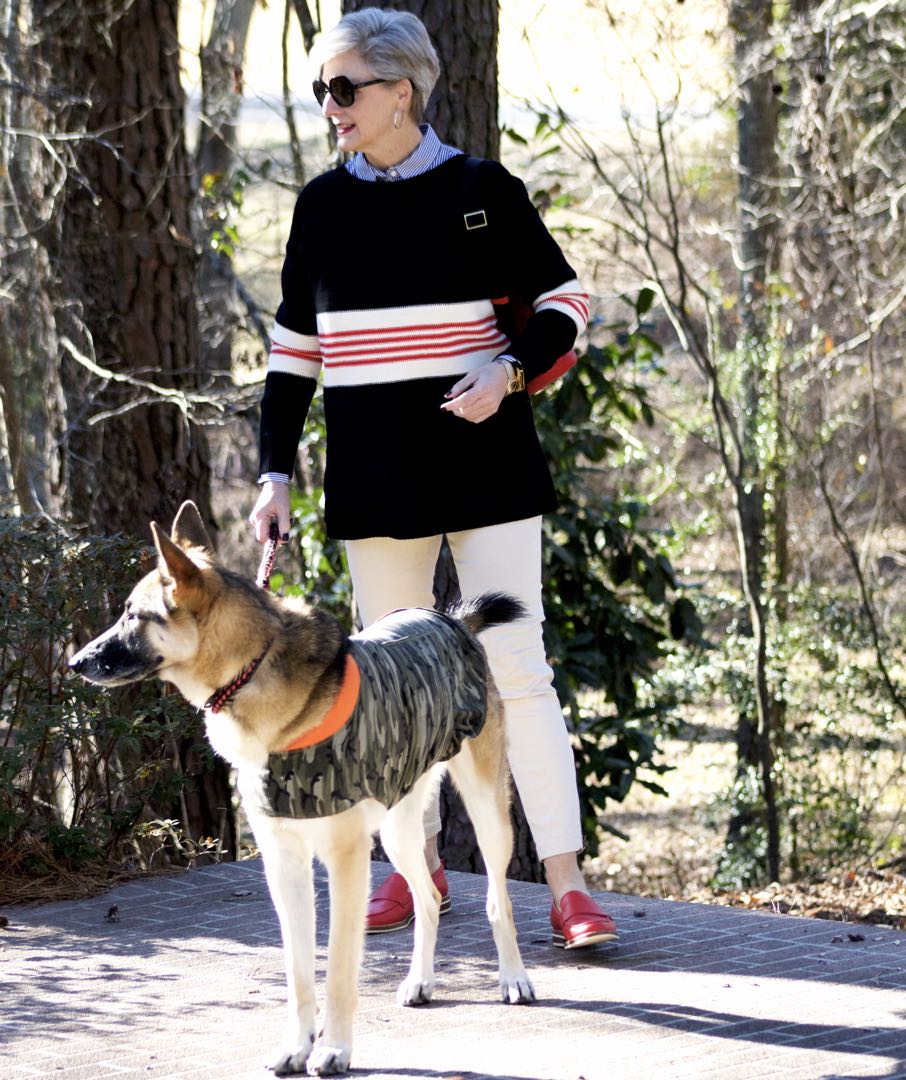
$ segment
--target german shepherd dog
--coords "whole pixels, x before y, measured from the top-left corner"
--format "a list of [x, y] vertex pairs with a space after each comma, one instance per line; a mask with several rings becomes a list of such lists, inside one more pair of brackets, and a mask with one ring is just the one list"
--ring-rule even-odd
[[[423, 805], [447, 768], [470, 813], [488, 872], [487, 911], [498, 953], [500, 987], [504, 1003], [529, 1003], [536, 996], [521, 959], [504, 875], [512, 847], [502, 708], [477, 632], [520, 617], [521, 605], [511, 597], [492, 593], [447, 614], [416, 610], [393, 613], [362, 634], [348, 636], [334, 618], [297, 600], [281, 600], [218, 564], [197, 508], [188, 501], [179, 509], [170, 536], [151, 523], [159, 564], [133, 590], [117, 623], [71, 658], [70, 667], [91, 682], [112, 687], [156, 676], [175, 685], [189, 702], [205, 710], [207, 735], [216, 751], [236, 767], [241, 798], [263, 858], [270, 893], [280, 920], [288, 987], [289, 1032], [271, 1067], [279, 1075], [344, 1073], [349, 1066], [369, 881], [371, 837], [378, 828], [384, 848], [411, 888], [416, 919], [411, 967], [396, 996], [400, 1004], [429, 1003], [435, 986], [434, 960], [440, 901], [424, 860]], [[330, 924], [323, 1026], [316, 1038], [313, 854], [327, 867], [330, 897]], [[360, 731], [356, 715], [367, 713]]]

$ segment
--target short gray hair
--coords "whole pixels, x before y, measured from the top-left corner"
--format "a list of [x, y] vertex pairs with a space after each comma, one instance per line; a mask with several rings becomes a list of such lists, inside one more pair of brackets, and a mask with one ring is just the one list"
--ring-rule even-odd
[[347, 51], [355, 51], [366, 63], [376, 78], [392, 81], [408, 79], [413, 87], [412, 116], [417, 123], [421, 121], [429, 99], [440, 73], [440, 65], [433, 45], [422, 22], [412, 13], [371, 7], [347, 14], [334, 27], [317, 38], [310, 56], [319, 71], [329, 60]]

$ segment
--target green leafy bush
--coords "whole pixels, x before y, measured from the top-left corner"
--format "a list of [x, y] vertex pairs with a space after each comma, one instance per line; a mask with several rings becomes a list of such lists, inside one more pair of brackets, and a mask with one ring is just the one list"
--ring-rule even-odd
[[0, 518], [0, 877], [14, 875], [39, 876], [127, 858], [146, 863], [150, 849], [134, 838], [135, 824], [153, 818], [159, 809], [177, 806], [188, 781], [178, 766], [177, 741], [194, 736], [200, 747], [203, 742], [197, 713], [174, 694], [164, 696], [156, 683], [105, 692], [68, 672], [68, 656], [113, 620], [126, 596], [149, 564], [145, 548], [122, 537], [72, 537], [46, 519]]
[[[829, 587], [813, 584], [793, 588], [785, 598], [783, 619], [773, 618], [769, 638], [769, 677], [780, 705], [775, 772], [784, 824], [783, 861], [793, 879], [819, 877], [840, 866], [853, 867], [894, 856], [898, 849], [896, 821], [903, 810], [896, 795], [902, 770], [904, 722], [873, 659], [871, 634], [858, 593], [844, 586]], [[664, 694], [677, 696], [704, 711], [726, 700], [742, 724], [755, 724], [755, 706], [749, 674], [754, 646], [742, 597], [732, 593], [702, 594], [697, 604], [710, 638], [694, 664], [680, 654], [657, 675]], [[765, 883], [766, 832], [763, 821], [761, 788], [757, 765], [741, 763], [728, 790], [715, 799], [708, 813], [713, 828], [727, 829], [727, 840], [714, 868], [713, 886], [735, 890]]]

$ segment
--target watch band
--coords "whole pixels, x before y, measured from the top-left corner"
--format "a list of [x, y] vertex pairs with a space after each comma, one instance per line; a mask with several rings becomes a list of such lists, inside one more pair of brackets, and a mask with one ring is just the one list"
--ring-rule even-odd
[[510, 355], [503, 354], [495, 357], [493, 362], [501, 364], [507, 370], [508, 376], [507, 397], [511, 394], [525, 389], [525, 382], [524, 371], [521, 363]]

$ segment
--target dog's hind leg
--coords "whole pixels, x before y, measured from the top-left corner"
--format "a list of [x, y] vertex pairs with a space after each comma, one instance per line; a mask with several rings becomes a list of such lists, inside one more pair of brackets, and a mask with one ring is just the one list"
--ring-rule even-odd
[[504, 1003], [525, 1004], [535, 1000], [535, 991], [522, 963], [506, 880], [506, 871], [512, 852], [512, 830], [510, 819], [506, 769], [502, 754], [502, 740], [498, 731], [489, 725], [477, 739], [466, 742], [459, 754], [448, 763], [450, 773], [460, 793], [475, 830], [476, 838], [484, 860], [488, 879], [487, 912], [498, 952], [500, 989]]
[[288, 1022], [284, 1045], [270, 1067], [278, 1077], [304, 1073], [315, 1042], [316, 997], [314, 983], [315, 951], [315, 914], [311, 847], [292, 827], [271, 819], [252, 821], [255, 837], [263, 856], [268, 886], [281, 926], [288, 993]]
[[430, 1003], [435, 984], [434, 962], [441, 897], [431, 879], [424, 856], [424, 841], [423, 808], [431, 791], [439, 784], [444, 769], [438, 768], [423, 776], [412, 791], [386, 814], [379, 833], [385, 850], [396, 868], [405, 878], [412, 894], [415, 917], [412, 955], [409, 972], [397, 990], [397, 1001], [406, 1007]]
[[358, 998], [358, 981], [364, 945], [365, 916], [368, 892], [371, 832], [361, 804], [342, 814], [319, 820], [320, 834], [316, 852], [328, 871], [330, 899], [330, 917], [324, 1022], [317, 1044], [308, 1062], [308, 1073], [314, 1075], [332, 1075], [346, 1072], [352, 1052], [353, 1024]]

